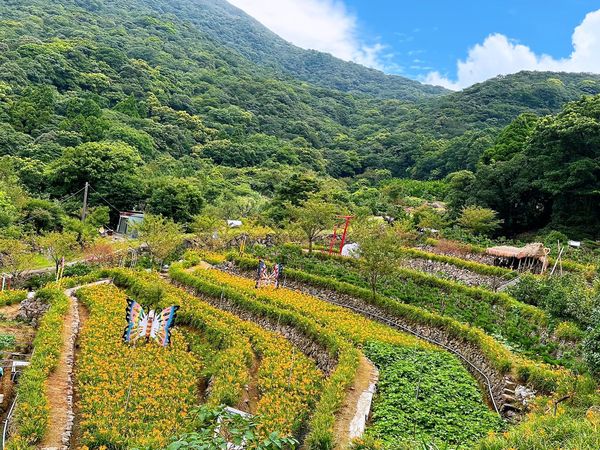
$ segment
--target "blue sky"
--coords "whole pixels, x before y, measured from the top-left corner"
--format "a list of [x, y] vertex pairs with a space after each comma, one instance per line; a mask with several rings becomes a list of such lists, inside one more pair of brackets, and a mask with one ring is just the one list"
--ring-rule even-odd
[[457, 2], [438, 0], [412, 1], [374, 0], [346, 0], [349, 11], [358, 18], [360, 30], [366, 40], [385, 44], [392, 55], [392, 61], [400, 67], [397, 71], [412, 77], [422, 76], [433, 70], [449, 74], [456, 70], [456, 60], [465, 58], [470, 47], [481, 42], [491, 33], [500, 33], [528, 46], [537, 53], [546, 53], [556, 58], [567, 57], [572, 52], [571, 37], [574, 29], [583, 19], [587, 13], [600, 8], [600, 1], [585, 0], [555, 1], [526, 0], [522, 1], [509, 0], [499, 1], [461, 1]]
[[460, 1], [424, 0], [229, 0], [286, 39], [302, 47], [326, 51], [339, 57], [416, 79], [459, 89], [501, 73], [510, 73], [520, 70], [556, 70], [600, 72], [600, 0], [524, 0], [484, 1], [464, 0]]

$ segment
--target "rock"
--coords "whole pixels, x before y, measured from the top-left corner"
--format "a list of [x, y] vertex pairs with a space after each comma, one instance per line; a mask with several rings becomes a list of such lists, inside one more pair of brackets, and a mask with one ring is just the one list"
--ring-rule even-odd
[[48, 309], [50, 305], [43, 301], [39, 300], [34, 296], [32, 297], [28, 296], [28, 298], [21, 302], [17, 316], [16, 315], [17, 320], [32, 324], [33, 326], [37, 326], [39, 320]]

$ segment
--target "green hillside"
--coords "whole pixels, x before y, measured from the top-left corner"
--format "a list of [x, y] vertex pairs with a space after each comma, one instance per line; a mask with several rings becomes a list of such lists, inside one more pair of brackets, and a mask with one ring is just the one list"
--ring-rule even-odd
[[406, 100], [414, 100], [443, 94], [449, 92], [443, 88], [425, 85], [403, 77], [386, 75], [379, 71], [356, 64], [344, 62], [328, 54], [320, 52], [303, 50], [287, 42], [241, 11], [224, 0], [181, 0], [171, 3], [173, 13], [191, 22], [216, 41], [239, 52], [243, 56], [261, 66], [266, 67], [282, 75], [298, 79], [319, 86], [353, 93], [370, 95], [380, 98], [394, 98]]
[[[600, 75], [526, 72], [487, 81], [460, 92], [448, 93], [400, 77], [387, 75], [316, 52], [302, 50], [283, 41], [242, 12], [221, 1], [180, 1], [10, 0], [0, 6], [0, 154], [21, 178], [17, 181], [34, 196], [57, 198], [76, 192], [88, 180], [97, 188], [91, 203], [99, 206], [100, 196], [121, 210], [157, 205], [156, 188], [186, 189], [210, 204], [219, 204], [225, 195], [249, 197], [262, 209], [272, 200], [285, 201], [286, 184], [297, 178], [310, 193], [327, 187], [341, 203], [357, 203], [381, 214], [390, 208], [360, 190], [391, 178], [440, 179], [457, 170], [475, 170], [482, 155], [495, 144], [499, 132], [521, 113], [556, 114], [566, 102], [600, 91]], [[99, 161], [115, 159], [126, 177], [98, 168]], [[83, 155], [97, 156], [103, 153], [98, 162]]]

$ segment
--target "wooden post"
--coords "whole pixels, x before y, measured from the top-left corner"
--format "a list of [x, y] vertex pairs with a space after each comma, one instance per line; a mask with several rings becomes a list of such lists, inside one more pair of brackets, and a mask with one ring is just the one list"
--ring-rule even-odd
[[[557, 267], [557, 266], [561, 260], [564, 247], [560, 248], [559, 246], [559, 251], [558, 256], [553, 267], [551, 272], [550, 275], [553, 275]], [[562, 274], [562, 263], [560, 263], [561, 269], [561, 276]], [[560, 246], [560, 243], [559, 244]]]

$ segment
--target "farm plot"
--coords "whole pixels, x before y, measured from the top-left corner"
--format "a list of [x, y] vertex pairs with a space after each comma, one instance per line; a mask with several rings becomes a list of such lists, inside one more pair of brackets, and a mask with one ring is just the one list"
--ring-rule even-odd
[[[200, 269], [190, 274], [175, 266], [170, 272], [174, 279], [199, 286], [196, 280], [234, 290], [256, 304], [262, 304], [284, 309], [316, 321], [325, 328], [339, 334], [357, 345], [365, 346], [366, 354], [372, 348], [371, 355], [384, 375], [383, 380], [389, 380], [378, 398], [379, 406], [375, 411], [384, 411], [373, 416], [373, 433], [387, 442], [390, 448], [412, 443], [417, 432], [419, 440], [426, 442], [444, 442], [454, 448], [466, 448], [488, 432], [502, 429], [502, 420], [485, 406], [475, 381], [455, 357], [414, 338], [336, 306], [307, 295], [286, 289], [275, 290], [267, 288], [255, 290], [253, 281], [248, 279], [213, 270]], [[415, 392], [421, 382], [426, 386], [439, 386], [435, 397], [440, 406], [432, 410], [427, 402], [419, 400], [407, 409], [393, 404], [398, 398], [394, 392], [395, 388]], [[406, 372], [396, 371], [397, 379], [387, 373], [389, 362], [382, 357], [376, 358], [376, 349], [386, 347], [399, 355], [419, 355], [408, 359]], [[449, 437], [452, 429], [463, 430], [459, 438], [464, 447], [460, 447]], [[428, 364], [439, 364], [444, 361], [441, 371], [429, 370]], [[404, 421], [410, 421], [411, 427], [399, 426]], [[449, 410], [456, 413], [448, 415]]]
[[190, 342], [192, 350], [204, 361], [202, 376], [209, 381], [209, 392], [206, 399], [207, 403], [215, 406], [223, 404], [240, 408], [256, 414], [260, 432], [268, 433], [276, 430], [283, 435], [296, 434], [308, 418], [320, 393], [323, 375], [316, 367], [314, 362], [303, 354], [284, 338], [261, 327], [213, 307], [204, 301], [151, 275], [146, 275], [120, 270], [111, 272], [116, 282], [137, 298], [156, 308], [173, 304], [180, 305], [178, 321], [192, 329]]
[[[486, 436], [490, 430], [502, 428], [501, 420], [497, 416], [490, 414], [488, 409], [478, 401], [481, 395], [469, 376], [465, 376], [460, 363], [446, 352], [406, 348], [377, 343], [369, 343], [365, 348], [365, 353], [380, 369], [380, 380], [372, 411], [372, 425], [368, 430], [367, 435], [382, 441], [387, 448], [394, 449], [400, 444], [412, 449], [423, 442], [429, 442], [434, 435], [434, 443], [438, 446], [448, 445], [452, 448], [470, 448], [474, 438]], [[464, 416], [479, 417], [479, 420], [464, 421]]]
[[[535, 359], [554, 364], [559, 363], [568, 367], [580, 366], [578, 345], [561, 343], [558, 339], [553, 339], [553, 324], [545, 312], [530, 305], [522, 304], [506, 294], [493, 293], [480, 288], [473, 288], [413, 271], [400, 269], [381, 286], [380, 293], [390, 298], [456, 319], [464, 323], [481, 328], [489, 334], [504, 342], [514, 350]], [[367, 282], [361, 275], [357, 266], [359, 262], [355, 260], [320, 256], [299, 256], [291, 259], [288, 266], [299, 269], [308, 273], [348, 283], [366, 289], [370, 288]]]
[[186, 427], [186, 417], [199, 400], [198, 382], [201, 365], [187, 349], [187, 343], [179, 332], [173, 332], [171, 347], [164, 348], [152, 342], [139, 344], [134, 347], [126, 345], [121, 341], [124, 325], [123, 317], [126, 305], [126, 294], [112, 286], [100, 286], [80, 290], [78, 296], [89, 311], [89, 316], [83, 326], [80, 337], [80, 349], [76, 364], [76, 391], [78, 395], [77, 408], [79, 415], [80, 444], [94, 449], [104, 445], [110, 448], [164, 448], [172, 436], [184, 431]]

